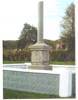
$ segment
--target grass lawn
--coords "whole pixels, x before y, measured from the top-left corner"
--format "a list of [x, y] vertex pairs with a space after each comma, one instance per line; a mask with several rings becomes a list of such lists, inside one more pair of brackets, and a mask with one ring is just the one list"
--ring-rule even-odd
[[16, 90], [3, 89], [3, 98], [6, 99], [36, 99], [45, 98], [43, 99], [48, 98], [59, 98], [59, 96], [46, 94], [35, 93], [29, 92], [15, 91]]
[[56, 95], [44, 94], [36, 93], [30, 92], [26, 92], [13, 90], [7, 89], [3, 89], [3, 98], [6, 99], [45, 99], [50, 98], [48, 99], [55, 98], [60, 99], [60, 98], [64, 99], [67, 98], [65, 99], [70, 98], [75, 98], [75, 96], [67, 97], [60, 97]]
[[10, 64], [21, 63], [25, 63], [25, 61], [9, 61], [5, 60], [7, 61], [3, 61], [3, 64]]
[[[50, 61], [50, 64], [54, 64], [63, 65], [75, 65], [75, 62], [73, 61]], [[9, 64], [22, 63], [27, 63], [24, 61], [3, 61], [3, 64]]]
[[50, 64], [63, 65], [75, 65], [75, 61], [51, 61]]

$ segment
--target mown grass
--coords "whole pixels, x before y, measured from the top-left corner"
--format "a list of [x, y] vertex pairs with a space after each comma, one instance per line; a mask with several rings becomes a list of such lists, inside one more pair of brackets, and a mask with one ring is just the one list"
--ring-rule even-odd
[[[75, 65], [75, 61], [50, 61], [50, 64], [54, 64], [61, 65]], [[29, 61], [24, 62], [26, 61], [3, 61], [3, 64], [10, 64], [21, 63], [25, 63]]]
[[64, 99], [71, 98], [75, 98], [75, 95], [68, 97], [60, 97], [56, 95], [44, 94], [37, 93], [29, 92], [20, 91], [8, 89], [3, 89], [3, 98], [6, 99], [45, 99], [49, 98], [49, 99], [54, 98], [58, 99], [56, 98], [61, 99], [61, 98]]
[[54, 64], [61, 65], [75, 65], [75, 61], [50, 61], [50, 64]]
[[43, 99], [48, 98], [59, 98], [59, 96], [46, 94], [42, 94], [38, 93], [28, 92], [18, 91], [7, 89], [3, 89], [3, 98], [6, 99], [38, 99], [45, 98]]
[[21, 63], [25, 63], [25, 61], [9, 61], [5, 60], [7, 61], [3, 61], [3, 64], [10, 64]]

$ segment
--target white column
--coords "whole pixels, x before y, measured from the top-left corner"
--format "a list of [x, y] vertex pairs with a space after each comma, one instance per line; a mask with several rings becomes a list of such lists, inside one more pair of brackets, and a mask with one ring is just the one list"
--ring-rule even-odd
[[38, 7], [38, 29], [37, 42], [42, 42], [43, 40], [43, 1], [40, 1]]
[[68, 97], [72, 95], [72, 75], [71, 71], [67, 70], [68, 69], [63, 69], [60, 75], [59, 89], [59, 96], [62, 97]]

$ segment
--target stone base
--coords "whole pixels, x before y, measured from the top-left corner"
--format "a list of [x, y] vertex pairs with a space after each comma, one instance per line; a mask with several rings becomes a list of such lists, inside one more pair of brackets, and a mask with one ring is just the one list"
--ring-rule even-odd
[[31, 59], [32, 66], [30, 67], [33, 69], [43, 69], [41, 70], [46, 69], [51, 69], [48, 67], [49, 63], [49, 51], [50, 47], [44, 43], [37, 43], [33, 45], [30, 47], [30, 48], [32, 52]]
[[36, 69], [43, 70], [52, 70], [52, 66], [46, 66], [44, 65], [45, 66], [41, 65], [37, 66], [39, 65], [34, 65], [32, 64], [31, 68], [34, 69], [38, 70]]

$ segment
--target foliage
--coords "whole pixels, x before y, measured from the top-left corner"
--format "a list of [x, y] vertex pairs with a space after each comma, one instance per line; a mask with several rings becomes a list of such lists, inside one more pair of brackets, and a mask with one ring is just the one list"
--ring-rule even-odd
[[19, 38], [18, 45], [17, 44], [18, 50], [20, 48], [21, 49], [26, 47], [31, 44], [35, 43], [37, 40], [37, 29], [34, 27], [26, 23], [25, 25], [24, 23], [24, 27]]
[[62, 28], [62, 32], [61, 37], [62, 41], [66, 44], [67, 48], [71, 51], [74, 51], [75, 53], [75, 7], [73, 3], [66, 9], [65, 16], [63, 18], [62, 25], [61, 23]]
[[50, 52], [50, 61], [74, 61], [75, 59], [75, 55], [73, 53], [69, 53], [71, 52], [67, 50], [52, 50], [54, 51]]
[[3, 60], [16, 61], [30, 61], [31, 55], [30, 50], [28, 49], [21, 50], [11, 49], [13, 50], [6, 49], [8, 50], [4, 50], [3, 53]]
[[[24, 50], [18, 49], [20, 50], [14, 49], [10, 49], [12, 50], [7, 49], [3, 51], [3, 60], [6, 61], [4, 60], [11, 61], [31, 61], [31, 52], [28, 48], [26, 49], [22, 49]], [[75, 57], [74, 54], [67, 50], [53, 50], [51, 51], [50, 52], [50, 61], [74, 61]]]

